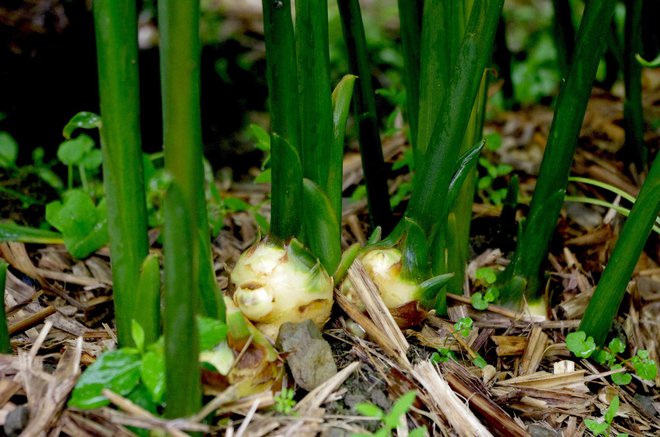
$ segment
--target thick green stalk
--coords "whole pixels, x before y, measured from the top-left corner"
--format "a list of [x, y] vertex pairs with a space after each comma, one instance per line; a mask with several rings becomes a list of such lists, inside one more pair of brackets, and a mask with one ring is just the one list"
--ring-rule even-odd
[[358, 129], [360, 150], [362, 158], [362, 166], [366, 181], [368, 203], [371, 221], [373, 226], [379, 226], [388, 233], [392, 225], [392, 214], [387, 183], [386, 171], [378, 125], [375, 97], [371, 81], [371, 69], [368, 56], [366, 39], [358, 0], [337, 0], [339, 9], [345, 41], [347, 47], [350, 72], [358, 77], [355, 84], [353, 104], [355, 117]]
[[12, 348], [10, 342], [10, 337], [8, 329], [7, 319], [5, 309], [5, 294], [6, 276], [8, 265], [3, 259], [0, 259], [0, 354], [8, 354], [12, 353]]
[[[465, 268], [469, 258], [470, 249], [469, 244], [470, 227], [472, 215], [472, 208], [477, 179], [477, 170], [475, 166], [468, 174], [460, 189], [459, 194], [454, 204], [450, 206], [446, 227], [438, 230], [436, 239], [444, 237], [444, 241], [432, 246], [431, 258], [433, 263], [432, 274], [437, 275], [445, 273], [454, 273], [453, 277], [447, 282], [446, 289], [450, 293], [462, 294], [465, 274]], [[482, 138], [488, 83], [488, 72], [484, 72], [479, 90], [464, 137], [461, 153], [465, 152]]]
[[275, 2], [271, 0], [263, 0], [264, 28], [266, 47], [267, 71], [271, 120], [271, 162], [272, 176], [271, 215], [270, 234], [283, 242], [294, 236], [299, 237], [301, 226], [300, 212], [302, 205], [302, 176], [300, 168], [298, 86], [295, 41], [291, 12], [290, 0]]
[[[424, 159], [423, 155], [430, 145], [429, 140], [439, 114], [437, 102], [442, 100], [449, 86], [451, 72], [456, 63], [456, 59], [472, 9], [472, 2], [462, 0], [449, 2], [429, 2], [425, 4], [422, 33], [419, 122], [418, 131], [418, 145], [416, 159], [421, 163]], [[476, 169], [472, 169], [467, 177], [454, 204], [446, 207], [450, 209], [445, 226], [438, 227], [434, 241], [430, 248], [432, 263], [432, 271], [434, 275], [453, 272], [454, 276], [447, 283], [446, 290], [460, 294], [463, 287], [464, 270], [469, 253], [469, 233], [476, 176]], [[483, 119], [483, 108], [486, 96], [485, 75], [484, 76], [477, 98], [474, 102], [468, 125], [462, 140], [461, 153], [465, 152], [481, 138]], [[444, 305], [441, 293], [436, 303], [436, 309], [441, 310]]]
[[590, 301], [579, 329], [586, 332], [588, 336], [592, 336], [598, 345], [602, 345], [605, 340], [625, 294], [627, 285], [629, 281], [660, 210], [660, 157], [656, 157], [629, 216], [626, 220], [618, 240], [593, 296]]
[[640, 53], [642, 48], [641, 39], [641, 26], [642, 0], [626, 0], [625, 37], [625, 48], [623, 52], [623, 72], [626, 94], [624, 105], [624, 115], [626, 138], [625, 146], [631, 159], [636, 165], [638, 170], [642, 171], [647, 163], [647, 151], [644, 141], [643, 133], [644, 129], [644, 121], [642, 103], [642, 89], [641, 76], [642, 68], [636, 58], [636, 54]]
[[[438, 200], [443, 199], [448, 189], [460, 152], [463, 139], [479, 88], [483, 72], [490, 61], [495, 33], [504, 0], [497, 0], [482, 4], [474, 9], [472, 13], [451, 74], [450, 84], [441, 104], [442, 111], [436, 122], [429, 141], [429, 147], [415, 177], [413, 193], [406, 213], [407, 217], [420, 226], [427, 238], [431, 237], [438, 222], [437, 213], [448, 208], [438, 208]], [[423, 266], [408, 266], [412, 271], [423, 270]]]
[[[519, 277], [514, 282], [519, 285], [524, 283], [529, 298], [533, 297], [539, 289], [539, 280], [541, 265], [548, 255], [549, 246], [563, 202], [564, 194], [567, 186], [569, 173], [579, 133], [600, 58], [603, 52], [615, 4], [615, 0], [605, 0], [587, 3], [578, 33], [575, 54], [569, 73], [559, 95], [551, 128], [527, 222], [507, 274]], [[504, 299], [510, 299], [516, 304], [522, 290], [512, 289]]]
[[136, 306], [135, 319], [143, 329], [145, 336], [144, 340], [147, 345], [156, 342], [161, 334], [161, 329], [160, 325], [161, 321], [161, 283], [159, 258], [155, 255], [148, 255], [144, 260], [137, 288], [138, 294], [136, 301]]
[[415, 148], [417, 144], [417, 136], [419, 97], [420, 59], [420, 38], [421, 32], [420, 27], [422, 4], [421, 0], [398, 0], [398, 5], [403, 56], [404, 56], [404, 82], [406, 89], [406, 109], [409, 127], [410, 144]]
[[553, 20], [553, 27], [560, 71], [563, 77], [567, 76], [571, 60], [573, 55], [575, 43], [575, 31], [572, 19], [572, 13], [569, 0], [552, 0], [554, 13]]
[[336, 197], [341, 198], [341, 192], [337, 193], [335, 187], [328, 187], [328, 180], [330, 172], [329, 165], [336, 165], [336, 156], [337, 152], [341, 155], [343, 151], [335, 151], [332, 147], [332, 109], [329, 66], [328, 11], [327, 0], [307, 0], [296, 2], [296, 50], [298, 70], [300, 121], [301, 130], [300, 145], [303, 175], [317, 184], [328, 196], [332, 205], [336, 204]]
[[135, 296], [141, 266], [148, 250], [146, 202], [144, 190], [140, 133], [136, 3], [131, 0], [94, 0], [93, 6], [96, 33], [100, 99], [103, 124], [101, 131], [104, 184], [107, 205], [113, 280], [113, 293], [118, 340], [120, 345], [132, 344], [131, 331], [131, 320], [134, 316]]
[[201, 178], [203, 174], [200, 114], [199, 64], [200, 58], [199, 25], [199, 1], [182, 2], [175, 0], [162, 0], [158, 3], [159, 11], [161, 71], [161, 85], [163, 105], [165, 168], [171, 180], [164, 201], [165, 306], [164, 323], [166, 373], [166, 413], [167, 417], [180, 417], [195, 413], [201, 406], [200, 368], [198, 364], [199, 346], [195, 318], [199, 301], [200, 231], [207, 232], [200, 225], [200, 215], [204, 215], [204, 204], [200, 202], [200, 192], [204, 191]]

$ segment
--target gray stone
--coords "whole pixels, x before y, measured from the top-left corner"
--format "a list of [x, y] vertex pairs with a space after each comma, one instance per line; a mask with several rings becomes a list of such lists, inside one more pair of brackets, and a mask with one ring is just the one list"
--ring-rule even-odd
[[557, 437], [562, 435], [555, 430], [539, 424], [531, 424], [527, 427], [529, 432], [532, 437]]
[[4, 431], [7, 436], [11, 437], [18, 436], [27, 425], [29, 420], [29, 411], [26, 405], [20, 405], [11, 411], [7, 414], [4, 426]]
[[279, 349], [286, 354], [286, 362], [296, 383], [305, 390], [310, 391], [326, 381], [337, 373], [337, 369], [329, 343], [323, 337], [317, 326], [310, 319], [300, 323], [286, 323], [281, 326], [276, 344]]

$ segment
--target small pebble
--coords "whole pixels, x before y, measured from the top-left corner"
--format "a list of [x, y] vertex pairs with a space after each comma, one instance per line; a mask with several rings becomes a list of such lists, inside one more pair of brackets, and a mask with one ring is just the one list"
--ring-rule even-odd
[[29, 411], [26, 405], [20, 405], [13, 410], [8, 413], [5, 420], [4, 429], [5, 434], [10, 437], [18, 436], [26, 426], [29, 420]]

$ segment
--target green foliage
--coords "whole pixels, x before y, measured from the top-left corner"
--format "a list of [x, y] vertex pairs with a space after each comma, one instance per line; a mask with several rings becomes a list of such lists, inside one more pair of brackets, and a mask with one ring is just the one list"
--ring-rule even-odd
[[635, 370], [638, 376], [644, 379], [649, 380], [654, 380], [656, 377], [658, 372], [656, 362], [649, 357], [649, 352], [645, 350], [638, 350], [635, 356], [631, 358], [631, 363]]
[[[585, 426], [596, 436], [604, 436], [606, 437], [610, 435], [610, 429], [613, 421], [619, 408], [619, 399], [616, 395], [612, 400], [608, 408], [605, 413], [602, 421], [598, 421], [591, 419], [585, 419], [584, 422]], [[616, 437], [626, 437], [629, 435], [625, 433], [618, 433]]]
[[283, 387], [282, 390], [275, 395], [274, 398], [275, 403], [273, 407], [276, 412], [286, 415], [292, 413], [297, 401], [294, 400], [295, 392], [292, 388]]
[[[162, 409], [166, 389], [164, 343], [163, 337], [149, 345], [145, 345], [145, 334], [143, 328], [133, 319], [131, 326], [132, 339], [136, 347], [125, 347], [104, 353], [83, 372], [76, 385], [69, 403], [70, 408], [91, 409], [108, 405], [110, 401], [102, 395], [102, 390], [106, 388], [121, 395], [126, 396], [132, 393], [147, 404]], [[197, 316], [197, 327], [199, 332], [200, 352], [212, 350], [226, 339], [228, 325], [216, 319]]]
[[507, 194], [507, 187], [497, 188], [499, 182], [501, 182], [505, 176], [509, 175], [513, 170], [513, 166], [506, 164], [493, 164], [486, 157], [482, 157], [478, 160], [481, 172], [486, 173], [480, 177], [477, 184], [478, 194], [481, 199], [486, 202], [497, 206], [501, 205]]
[[70, 139], [73, 132], [77, 129], [96, 129], [102, 127], [102, 122], [100, 116], [96, 114], [91, 112], [80, 112], [73, 116], [65, 126], [62, 133], [66, 139]]
[[477, 355], [477, 356], [473, 358], [472, 363], [476, 366], [481, 369], [485, 368], [488, 364], [486, 360], [480, 355]]
[[[369, 403], [361, 403], [355, 406], [355, 410], [360, 414], [364, 416], [377, 418], [381, 423], [381, 428], [371, 435], [379, 437], [392, 436], [392, 430], [396, 429], [400, 422], [413, 405], [416, 395], [416, 391], [411, 391], [402, 395], [392, 406], [389, 412], [384, 411], [376, 405]], [[426, 429], [424, 427], [413, 430], [408, 434], [412, 436], [421, 436], [425, 435]], [[356, 434], [352, 437], [358, 437], [367, 436], [370, 434]]]
[[499, 288], [494, 285], [497, 280], [497, 274], [492, 268], [482, 267], [476, 271], [475, 276], [478, 284], [482, 285], [486, 291], [482, 292], [476, 292], [471, 295], [471, 303], [474, 308], [478, 310], [486, 310], [489, 304], [494, 302], [499, 298], [500, 292]]
[[464, 317], [454, 324], [454, 328], [456, 332], [460, 333], [464, 337], [468, 337], [473, 329], [473, 320], [469, 317]]
[[127, 395], [136, 387], [140, 380], [140, 356], [138, 350], [134, 348], [123, 348], [115, 351], [109, 351], [103, 354], [82, 374], [77, 383], [69, 403], [70, 407], [85, 409], [99, 408], [108, 405], [109, 401], [102, 394], [102, 389], [108, 389], [121, 395]]
[[16, 164], [16, 160], [18, 155], [18, 144], [10, 134], [4, 131], [0, 131], [0, 168], [14, 168]]
[[579, 331], [568, 334], [566, 338], [566, 345], [569, 351], [570, 351], [576, 356], [580, 358], [589, 358], [593, 353], [596, 349], [595, 343], [592, 337], [587, 338], [586, 334], [582, 331]]
[[430, 358], [433, 363], [443, 363], [452, 360], [456, 361], [457, 360], [456, 356], [453, 351], [447, 348], [438, 348], [436, 352], [433, 352]]
[[[603, 348], [597, 348], [593, 338], [587, 336], [585, 332], [581, 331], [577, 331], [567, 335], [566, 340], [566, 346], [574, 355], [580, 358], [592, 358], [600, 364], [607, 367], [614, 371], [622, 369], [627, 362], [633, 367], [637, 376], [643, 379], [653, 381], [657, 375], [657, 366], [654, 360], [650, 359], [648, 350], [638, 350], [636, 354], [629, 359], [625, 360], [618, 356], [627, 350], [625, 344], [620, 338], [615, 338], [610, 341], [607, 347]], [[632, 380], [632, 375], [626, 372], [618, 372], [611, 375], [613, 382], [618, 385], [628, 385]]]
[[89, 194], [81, 190], [71, 190], [63, 195], [63, 201], [57, 201], [49, 203], [46, 208], [46, 220], [54, 227], [63, 234], [65, 246], [71, 255], [80, 259], [84, 258], [104, 245], [108, 242], [107, 217], [105, 204], [103, 200], [96, 206]]

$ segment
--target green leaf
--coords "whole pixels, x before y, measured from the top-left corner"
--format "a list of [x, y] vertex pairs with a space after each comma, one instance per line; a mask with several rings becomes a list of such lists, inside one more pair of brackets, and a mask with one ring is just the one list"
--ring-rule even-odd
[[401, 419], [409, 410], [413, 404], [416, 398], [416, 391], [412, 390], [404, 394], [395, 402], [391, 408], [390, 412], [386, 414], [383, 420], [385, 427], [392, 429], [396, 428], [398, 426]]
[[238, 198], [234, 197], [228, 197], [223, 199], [223, 203], [228, 210], [234, 212], [239, 212], [246, 211], [251, 207], [248, 203]]
[[226, 339], [228, 329], [227, 324], [217, 319], [199, 316], [197, 318], [200, 346], [200, 351], [210, 350]]
[[592, 337], [587, 337], [585, 332], [581, 331], [571, 333], [566, 336], [566, 345], [569, 351], [571, 351], [576, 357], [583, 358], [589, 358], [593, 354], [596, 349], [595, 343]]
[[485, 144], [485, 140], [481, 140], [458, 158], [456, 167], [448, 188], [447, 198], [444, 206], [447, 210], [452, 207], [452, 206], [458, 197], [464, 182], [473, 169], [475, 168], [479, 155]]
[[608, 348], [612, 354], [617, 355], [615, 354], [620, 354], [624, 352], [626, 348], [626, 345], [620, 338], [616, 337], [609, 342]]
[[369, 417], [384, 418], [384, 411], [375, 405], [370, 403], [360, 403], [355, 406], [355, 411], [364, 416]]
[[613, 363], [615, 359], [614, 355], [606, 350], [598, 349], [592, 356], [593, 359], [597, 362], [602, 365], [611, 366]]
[[72, 117], [63, 130], [63, 136], [69, 140], [74, 131], [79, 128], [84, 129], [90, 129], [99, 128], [102, 126], [102, 122], [100, 116], [96, 114], [91, 112], [87, 112], [83, 111], [78, 113]]
[[321, 190], [319, 186], [310, 180], [305, 178], [303, 181], [303, 203], [307, 211], [314, 211], [314, 214], [303, 214], [304, 233], [306, 238], [307, 243], [314, 256], [318, 257], [328, 273], [334, 273], [341, 259], [341, 250], [340, 227], [337, 221], [336, 216], [329, 199]]
[[79, 379], [73, 391], [72, 396], [68, 403], [70, 407], [85, 409], [92, 409], [108, 405], [109, 401], [102, 395], [102, 390], [106, 388], [123, 396], [131, 392], [138, 383], [140, 378], [140, 356], [137, 350], [132, 348], [124, 348], [118, 350], [105, 352], [91, 365], [84, 372]]
[[49, 203], [46, 207], [46, 219], [49, 223], [63, 234], [65, 246], [72, 256], [79, 259], [84, 258], [107, 243], [108, 239], [107, 224], [107, 218], [104, 200], [96, 207], [88, 193], [81, 190], [73, 190], [65, 193], [63, 202], [57, 201]]
[[496, 272], [492, 268], [486, 267], [480, 267], [475, 273], [475, 278], [484, 282], [489, 285], [496, 283], [497, 277]]
[[646, 61], [640, 54], [636, 54], [635, 56], [638, 62], [644, 67], [651, 68], [655, 68], [660, 66], [660, 55], [657, 56], [654, 60], [650, 61]]
[[483, 310], [487, 309], [488, 305], [488, 303], [484, 298], [482, 293], [481, 292], [477, 292], [471, 295], [471, 303], [474, 308], [478, 310]]
[[63, 244], [63, 238], [61, 234], [55, 232], [18, 225], [12, 222], [0, 222], [0, 242], [9, 242], [11, 241], [27, 243], [48, 244]]
[[151, 396], [151, 400], [157, 404], [161, 403], [164, 397], [166, 380], [165, 375], [165, 366], [164, 357], [162, 351], [150, 350], [143, 355], [140, 370], [140, 376], [144, 384]]
[[460, 332], [462, 336], [466, 337], [469, 336], [471, 329], [472, 331], [473, 325], [473, 320], [469, 317], [464, 317], [454, 324], [454, 329], [459, 332]]
[[601, 435], [606, 435], [607, 430], [609, 429], [609, 425], [604, 422], [598, 422], [594, 420], [590, 419], [585, 419], [584, 422], [585, 426], [596, 436]]
[[491, 303], [495, 301], [499, 298], [500, 292], [498, 287], [489, 287], [484, 295], [484, 300], [487, 302]]
[[604, 420], [607, 424], [611, 424], [619, 408], [619, 400], [618, 396], [614, 396], [614, 398], [612, 399], [610, 404], [604, 415]]
[[[623, 386], [629, 384], [632, 380], [632, 375], [626, 372], [622, 372], [624, 373], [616, 373], [611, 375], [612, 382], [616, 384], [616, 385]], [[616, 370], [622, 368], [622, 365], [618, 364], [611, 367], [611, 370]]]
[[92, 151], [94, 147], [94, 140], [86, 134], [82, 134], [75, 138], [62, 142], [59, 147], [57, 153], [58, 158], [64, 165], [82, 165], [85, 155]]
[[270, 134], [262, 127], [253, 123], [248, 126], [249, 133], [256, 140], [255, 145], [256, 148], [264, 152], [270, 152]]
[[456, 361], [456, 357], [454, 352], [447, 348], [440, 348], [431, 355], [431, 361], [435, 363], [440, 363], [449, 361], [451, 359]]
[[[127, 399], [146, 410], [155, 415], [159, 414], [158, 413], [157, 404], [152, 400], [151, 395], [147, 389], [144, 384], [138, 384], [133, 391], [131, 391], [127, 397]], [[138, 433], [138, 435], [142, 435], [146, 437], [149, 437], [149, 431], [144, 429], [138, 428], [134, 428], [133, 431], [145, 431], [145, 433]]]
[[416, 428], [410, 431], [408, 435], [410, 436], [408, 437], [423, 437], [427, 435], [427, 429], [425, 426], [421, 426], [423, 427]]
[[648, 351], [644, 350], [639, 350], [635, 356], [631, 359], [631, 363], [635, 370], [635, 371], [640, 378], [648, 380], [654, 380], [657, 375], [657, 367], [655, 361], [650, 359]]
[[16, 160], [18, 155], [18, 144], [10, 134], [4, 131], [0, 131], [0, 168], [6, 168], [15, 167]]
[[260, 174], [255, 177], [254, 182], [257, 183], [270, 183], [271, 181], [272, 175], [272, 171], [270, 168], [263, 170]]
[[100, 167], [102, 163], [102, 153], [100, 149], [95, 148], [86, 153], [80, 163], [85, 169], [92, 170], [96, 169]]
[[132, 338], [139, 352], [142, 353], [144, 352], [145, 340], [145, 334], [144, 330], [140, 324], [136, 320], [132, 319], [131, 322], [131, 330]]
[[472, 361], [472, 363], [476, 366], [481, 369], [485, 368], [488, 364], [486, 360], [480, 355], [477, 355]]

